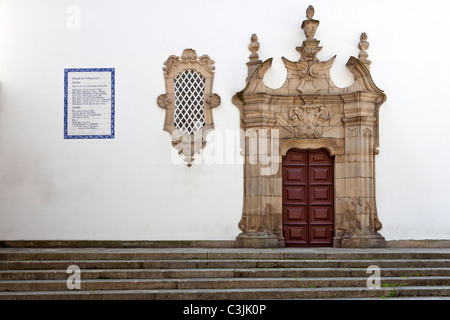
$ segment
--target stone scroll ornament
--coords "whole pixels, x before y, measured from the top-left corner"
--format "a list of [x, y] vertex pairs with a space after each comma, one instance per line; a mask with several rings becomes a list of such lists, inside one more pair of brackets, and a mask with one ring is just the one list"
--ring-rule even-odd
[[184, 159], [190, 168], [194, 160], [194, 155], [200, 152], [206, 146], [206, 134], [214, 128], [212, 109], [220, 105], [221, 101], [220, 96], [212, 92], [212, 87], [215, 67], [214, 62], [208, 55], [197, 56], [196, 51], [192, 49], [185, 49], [180, 57], [172, 54], [164, 63], [165, 67], [163, 69], [165, 80], [166, 93], [161, 95], [157, 99], [157, 103], [159, 107], [166, 110], [164, 127], [164, 131], [170, 133], [172, 137], [172, 145]]

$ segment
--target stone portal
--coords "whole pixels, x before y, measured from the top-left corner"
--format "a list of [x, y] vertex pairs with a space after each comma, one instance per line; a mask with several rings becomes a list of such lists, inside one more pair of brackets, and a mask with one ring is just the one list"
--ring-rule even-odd
[[382, 227], [377, 214], [375, 191], [375, 157], [378, 153], [379, 109], [387, 96], [374, 84], [370, 72], [370, 63], [366, 51], [369, 46], [366, 33], [362, 33], [359, 44], [359, 58], [350, 57], [346, 65], [354, 77], [355, 82], [348, 88], [337, 88], [329, 77], [335, 56], [327, 61], [318, 61], [317, 54], [322, 48], [314, 37], [319, 23], [314, 17], [314, 10], [311, 5], [307, 10], [307, 19], [301, 24], [307, 39], [297, 49], [301, 56], [298, 61], [283, 60], [287, 70], [287, 80], [280, 89], [271, 89], [264, 84], [263, 77], [271, 66], [272, 58], [262, 62], [258, 55], [259, 44], [256, 34], [251, 37], [247, 84], [245, 88], [233, 96], [233, 103], [240, 109], [241, 127], [245, 133], [243, 148], [245, 152], [244, 175], [244, 203], [242, 216], [239, 227], [242, 232], [237, 238], [237, 245], [241, 247], [285, 247], [285, 238], [283, 220], [283, 194], [282, 159], [291, 149], [304, 150], [325, 149], [334, 160], [334, 221], [332, 231], [332, 246], [337, 247], [385, 247], [385, 240], [378, 232]]

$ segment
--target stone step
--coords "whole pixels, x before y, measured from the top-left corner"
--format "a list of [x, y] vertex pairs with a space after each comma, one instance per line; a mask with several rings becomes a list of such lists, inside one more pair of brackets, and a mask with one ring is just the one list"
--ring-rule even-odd
[[[190, 278], [168, 279], [122, 279], [100, 280], [93, 279], [81, 281], [81, 290], [150, 290], [173, 289], [232, 289], [255, 288], [313, 288], [336, 287], [360, 287], [367, 286], [367, 278], [363, 277], [336, 277], [332, 278]], [[0, 281], [0, 292], [29, 291], [64, 291], [68, 290], [66, 280], [12, 280], [10, 281]], [[411, 278], [393, 277], [383, 277], [381, 281], [381, 287], [391, 288], [407, 286], [450, 286], [450, 277], [415, 277]]]
[[121, 300], [131, 299], [136, 300], [228, 300], [283, 299], [351, 298], [372, 297], [386, 298], [395, 297], [419, 297], [423, 296], [444, 297], [450, 297], [450, 286], [416, 286], [412, 287], [383, 288], [374, 290], [370, 290], [365, 287], [337, 288], [259, 288], [233, 289], [194, 289], [140, 290], [125, 290], [71, 291], [43, 291], [21, 292], [0, 292], [0, 300], [13, 300], [17, 299], [24, 300], [75, 300], [79, 299], [88, 300]]
[[[207, 300], [294, 299], [347, 299], [358, 298], [371, 299], [413, 297], [450, 297], [450, 249], [426, 249], [350, 249], [323, 248], [247, 249], [169, 249], [79, 248], [74, 249], [58, 248], [44, 249], [34, 248], [0, 248], [0, 299], [100, 299]], [[66, 282], [70, 274], [65, 271], [71, 264], [81, 268], [81, 290], [68, 290]], [[382, 287], [378, 290], [369, 290], [366, 285], [371, 272], [367, 273], [367, 268], [374, 265], [380, 267]]]
[[208, 259], [215, 260], [234, 260], [238, 259], [269, 260], [356, 260], [415, 259], [450, 259], [450, 252], [447, 250], [401, 250], [387, 249], [359, 250], [329, 249], [325, 250], [311, 249], [296, 250], [282, 249], [275, 250], [267, 249], [158, 249], [92, 249], [88, 248], [84, 249], [65, 249], [11, 248], [4, 248], [0, 250], [0, 261], [5, 261], [12, 260], [16, 261], [31, 260], [193, 260], [191, 259], [204, 260]]
[[450, 268], [450, 259], [423, 259], [425, 260], [411, 259], [375, 260], [257, 260], [253, 259], [249, 260], [241, 260], [237, 259], [231, 260], [202, 260], [194, 259], [192, 260], [54, 260], [0, 261], [0, 270], [25, 270], [66, 269], [73, 264], [83, 269], [165, 269], [224, 268], [366, 268], [372, 265], [375, 265], [381, 268], [390, 268], [397, 267], [404, 268], [411, 267], [415, 268], [432, 267]]
[[[304, 278], [305, 277], [368, 277], [367, 268], [244, 268], [240, 269], [228, 268], [215, 268], [203, 269], [197, 268], [195, 269], [83, 269], [81, 272], [82, 279], [154, 279], [177, 278], [223, 278], [288, 277]], [[69, 275], [63, 270], [53, 269], [55, 270], [6, 270], [0, 271], [0, 280], [62, 280], [67, 279]], [[383, 268], [381, 271], [381, 277], [410, 277], [433, 276], [450, 276], [450, 268]]]

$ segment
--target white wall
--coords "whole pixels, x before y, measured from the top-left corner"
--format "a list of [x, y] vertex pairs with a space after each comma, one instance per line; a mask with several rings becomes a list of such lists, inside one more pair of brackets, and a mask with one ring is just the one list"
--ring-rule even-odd
[[[195, 165], [190, 168], [172, 163], [170, 135], [163, 131], [164, 111], [156, 105], [156, 97], [165, 92], [162, 66], [170, 54], [180, 55], [185, 48], [194, 48], [199, 55], [207, 54], [217, 63], [213, 90], [222, 97], [222, 104], [213, 111], [217, 132], [239, 129], [239, 112], [231, 102], [231, 96], [245, 86], [249, 39], [252, 33], [258, 33], [261, 59], [274, 58], [274, 63], [265, 80], [272, 87], [281, 87], [286, 73], [280, 56], [296, 61], [299, 56], [295, 49], [305, 39], [300, 27], [308, 5], [313, 4], [316, 10], [315, 18], [321, 21], [316, 36], [324, 47], [318, 56], [324, 61], [338, 54], [331, 74], [336, 85], [343, 87], [352, 84], [352, 77], [344, 66], [349, 57], [358, 55], [357, 46], [361, 32], [367, 32], [371, 46], [368, 51], [374, 82], [386, 92], [388, 98], [380, 113], [380, 154], [377, 158], [377, 194], [379, 215], [384, 227], [381, 233], [388, 239], [450, 239], [450, 202], [447, 198], [450, 173], [447, 164], [450, 154], [447, 125], [450, 110], [447, 99], [449, 65], [445, 62], [450, 55], [450, 2], [445, 0], [359, 1], [240, 0], [88, 1], [0, 0], [0, 240], [69, 240], [233, 240], [239, 232], [237, 227], [242, 211], [242, 166], [238, 164]], [[113, 67], [116, 72], [116, 137], [112, 140], [63, 140], [63, 74], [64, 68]], [[81, 11], [81, 27], [78, 31], [67, 28], [69, 5], [77, 5]]]

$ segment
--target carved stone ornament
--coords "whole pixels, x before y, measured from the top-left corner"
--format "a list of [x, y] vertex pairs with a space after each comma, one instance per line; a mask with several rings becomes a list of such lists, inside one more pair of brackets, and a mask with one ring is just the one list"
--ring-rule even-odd
[[[263, 80], [272, 63], [272, 58], [260, 62], [257, 52], [262, 41], [255, 34], [251, 38], [247, 83], [244, 89], [234, 95], [232, 102], [240, 109], [241, 129], [248, 135], [258, 136], [258, 146], [270, 146], [270, 156], [256, 152], [250, 139], [243, 139], [244, 167], [244, 202], [242, 216], [238, 224], [241, 232], [237, 238], [237, 247], [285, 247], [286, 232], [291, 232], [288, 239], [303, 239], [303, 233], [313, 233], [320, 238], [328, 232], [326, 245], [337, 247], [385, 247], [385, 239], [377, 232], [383, 227], [378, 218], [375, 191], [375, 156], [378, 152], [379, 138], [379, 109], [386, 99], [386, 95], [374, 83], [369, 69], [367, 33], [363, 33], [355, 44], [355, 49], [359, 48], [359, 58], [350, 57], [346, 65], [354, 77], [354, 84], [345, 88], [336, 87], [330, 76], [330, 70], [336, 57], [321, 62], [317, 56], [322, 48], [316, 38], [319, 21], [314, 19], [314, 7], [308, 6], [306, 17], [301, 26], [306, 38], [296, 50], [301, 54], [298, 62], [282, 58], [287, 70], [287, 79], [281, 88], [274, 89], [267, 87]], [[300, 169], [294, 170], [289, 179], [300, 179], [295, 185], [288, 179], [291, 164], [288, 155], [294, 149], [303, 154], [328, 154], [333, 172], [327, 180], [332, 191], [329, 198], [322, 194], [333, 207], [331, 213], [322, 211], [319, 215], [330, 220], [327, 231], [315, 229], [315, 225], [303, 228], [300, 222], [315, 218], [294, 218], [301, 221], [293, 228], [292, 217], [303, 217], [303, 211], [294, 210], [290, 195], [303, 204], [298, 197], [304, 185]], [[306, 171], [306, 176], [315, 172], [320, 176], [328, 177], [321, 165]], [[321, 193], [317, 189], [310, 189], [304, 199]], [[318, 242], [302, 242], [296, 244], [316, 246]], [[309, 204], [304, 214], [314, 211]], [[264, 156], [260, 162], [254, 158]], [[285, 160], [288, 167], [284, 167]]]
[[323, 133], [318, 130], [320, 125], [321, 125], [330, 119], [329, 113], [326, 107], [323, 106], [319, 107], [318, 106], [305, 104], [305, 105], [292, 108], [289, 113], [289, 118], [298, 128], [300, 132], [297, 136], [301, 137], [310, 138], [321, 138]]
[[207, 55], [198, 56], [195, 50], [191, 49], [185, 49], [180, 57], [172, 54], [164, 63], [163, 71], [164, 73], [166, 93], [160, 95], [157, 99], [158, 106], [166, 110], [164, 127], [163, 129], [172, 135], [172, 145], [184, 158], [188, 166], [191, 166], [194, 159], [194, 155], [199, 152], [206, 144], [206, 133], [214, 128], [212, 109], [220, 105], [221, 101], [220, 96], [212, 92], [212, 87], [215, 67], [212, 59]]

